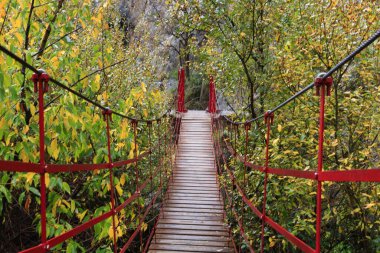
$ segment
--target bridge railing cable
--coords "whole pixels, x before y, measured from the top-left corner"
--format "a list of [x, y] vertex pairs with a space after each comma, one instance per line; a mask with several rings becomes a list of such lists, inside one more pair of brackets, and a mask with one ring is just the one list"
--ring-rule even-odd
[[[261, 220], [260, 244], [257, 248], [263, 253], [266, 245], [265, 230], [267, 225], [284, 237], [301, 251], [309, 253], [317, 253], [321, 252], [321, 233], [323, 182], [380, 182], [380, 168], [358, 169], [326, 171], [323, 169], [324, 161], [325, 102], [327, 96], [330, 96], [333, 80], [331, 75], [367, 47], [380, 37], [380, 29], [369, 39], [360, 46], [353, 52], [326, 73], [321, 74], [317, 76], [313, 83], [309, 85], [273, 109], [258, 117], [244, 122], [237, 122], [232, 120], [225, 116], [221, 117], [214, 115], [213, 124], [214, 148], [217, 155], [217, 161], [219, 174], [225, 177], [231, 187], [229, 190], [227, 182], [221, 183], [221, 188], [228, 200], [226, 209], [231, 210], [232, 215], [230, 216], [235, 217], [240, 234], [250, 252], [254, 252], [254, 245], [251, 245], [251, 238], [248, 237], [243, 225], [245, 217], [243, 207], [239, 217], [233, 213], [237, 204], [233, 202], [234, 196], [228, 196], [235, 192], [239, 195], [243, 204]], [[317, 161], [317, 168], [313, 171], [303, 171], [291, 169], [277, 168], [270, 167], [270, 145], [271, 129], [275, 123], [274, 118], [274, 112], [285, 106], [286, 104], [302, 95], [312, 87], [316, 87], [316, 95], [319, 96], [319, 124]], [[315, 245], [310, 245], [268, 216], [266, 211], [268, 191], [268, 175], [284, 176], [309, 180], [316, 182], [315, 219]], [[264, 165], [257, 165], [247, 160], [247, 153], [249, 142], [249, 131], [253, 131], [250, 127], [251, 123], [263, 117], [266, 135], [265, 140], [265, 150]], [[249, 186], [246, 179], [247, 173], [247, 169], [258, 172], [263, 174], [264, 178], [262, 195], [263, 199], [261, 208], [255, 206], [254, 202], [247, 196], [246, 190]], [[239, 127], [244, 127], [245, 133], [244, 154], [239, 154], [236, 140]], [[235, 174], [236, 170], [231, 168], [230, 158], [244, 165], [243, 175], [244, 179], [239, 181]]]
[[[380, 37], [380, 30], [379, 30], [373, 34], [369, 39], [364, 42], [357, 48], [342, 60], [329, 70], [322, 76], [322, 81], [323, 81], [329, 77], [331, 77], [334, 73], [345, 65], [345, 64], [354, 59], [355, 56], [357, 55], [369, 46], [374, 42]], [[299, 97], [315, 86], [315, 82], [313, 82], [308, 85], [287, 99], [273, 108], [267, 111], [274, 112], [280, 109]], [[234, 121], [229, 118], [226, 116], [224, 116], [228, 122], [235, 124], [241, 125], [259, 120], [260, 119], [264, 118], [265, 114], [263, 114], [259, 116], [245, 121]]]
[[[173, 160], [169, 165], [165, 157], [171, 157], [175, 152], [181, 114], [170, 115], [175, 100], [170, 104], [170, 108], [162, 115], [153, 119], [138, 119], [110, 109], [74, 90], [37, 69], [0, 44], [0, 50], [27, 68], [34, 72], [32, 79], [34, 86], [34, 91], [38, 93], [39, 124], [39, 143], [40, 163], [30, 163], [15, 161], [0, 161], [0, 171], [15, 172], [32, 172], [40, 174], [40, 193], [41, 241], [39, 245], [22, 251], [24, 253], [36, 253], [45, 252], [86, 230], [107, 219], [112, 218], [113, 250], [116, 253], [119, 249], [117, 242], [117, 228], [115, 216], [128, 206], [136, 202], [138, 213], [136, 217], [138, 224], [137, 226], [125, 245], [121, 248], [119, 252], [125, 252], [131, 245], [136, 236], [140, 234], [140, 249], [147, 248], [142, 239], [142, 226], [149, 213], [155, 205], [158, 198], [167, 187], [167, 183], [170, 177], [167, 172], [171, 170], [173, 165]], [[49, 82], [51, 82], [91, 104], [101, 110], [105, 124], [105, 130], [108, 162], [99, 164], [49, 164], [45, 157], [45, 124], [44, 95], [49, 89]], [[111, 210], [89, 220], [57, 236], [50, 238], [47, 237], [47, 230], [48, 226], [46, 218], [47, 214], [46, 208], [47, 204], [46, 196], [47, 192], [45, 178], [45, 174], [58, 173], [88, 171], [93, 171], [95, 170], [108, 170], [109, 174], [110, 188]], [[112, 160], [111, 135], [110, 125], [112, 121], [112, 115], [116, 115], [129, 120], [133, 131], [134, 140], [133, 151], [134, 157], [131, 159], [115, 161]], [[116, 201], [114, 179], [114, 169], [121, 168], [127, 165], [134, 165], [135, 171], [135, 190], [128, 198], [118, 205], [116, 205]], [[137, 127], [138, 123], [146, 123], [148, 130], [148, 139], [149, 148], [143, 154], [138, 154], [137, 141], [138, 143], [138, 134]], [[137, 203], [143, 190], [147, 190], [149, 185], [152, 195], [155, 179], [158, 174], [160, 174], [159, 186], [148, 204], [144, 206], [145, 210], [143, 212], [141, 204]], [[149, 156], [149, 177], [142, 182], [139, 170], [139, 162]], [[158, 140], [154, 145], [151, 140], [153, 123], [156, 123], [157, 136]], [[152, 164], [152, 156], [153, 152], [157, 154], [158, 166], [153, 171]], [[165, 151], [161, 152], [162, 143], [165, 143]], [[160, 128], [166, 128], [163, 133]], [[156, 225], [154, 225], [152, 231], [154, 231]]]

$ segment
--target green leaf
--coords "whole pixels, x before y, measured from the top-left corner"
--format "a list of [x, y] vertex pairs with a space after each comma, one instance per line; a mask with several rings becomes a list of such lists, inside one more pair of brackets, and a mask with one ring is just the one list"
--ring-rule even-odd
[[69, 184], [65, 182], [63, 182], [62, 185], [62, 189], [69, 194], [71, 194], [71, 190]]
[[5, 197], [6, 198], [8, 203], [11, 203], [11, 195], [8, 189], [7, 189], [2, 185], [0, 185], [0, 192], [2, 192]]
[[41, 197], [39, 190], [33, 187], [29, 187], [29, 190], [36, 195], [40, 197]]

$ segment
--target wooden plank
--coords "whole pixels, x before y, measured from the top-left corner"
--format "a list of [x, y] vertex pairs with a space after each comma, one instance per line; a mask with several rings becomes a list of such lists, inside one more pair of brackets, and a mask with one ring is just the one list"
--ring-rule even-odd
[[229, 229], [224, 223], [224, 210], [223, 201], [220, 195], [213, 147], [213, 143], [211, 131], [211, 120], [208, 114], [203, 111], [189, 111], [183, 115], [178, 146], [173, 174], [173, 179], [169, 183], [169, 188], [165, 196], [165, 200], [161, 211], [157, 229], [150, 246], [149, 251], [153, 253], [159, 252], [163, 253], [186, 252], [233, 252], [231, 242], [229, 235]]
[[223, 236], [227, 237], [229, 235], [228, 231], [209, 231], [207, 230], [203, 231], [195, 230], [183, 229], [179, 229], [175, 230], [166, 228], [157, 228], [156, 233], [159, 234], [169, 234], [174, 235], [172, 234], [187, 235], [195, 235], [214, 236]]
[[228, 247], [230, 243], [230, 242], [224, 240], [222, 241], [217, 241], [199, 240], [195, 240], [175, 239], [169, 239], [171, 238], [163, 239], [157, 239], [156, 237], [156, 240], [153, 240], [154, 244], [161, 244], [180, 245], [188, 245], [207, 246], [227, 247]]
[[[164, 208], [163, 211], [160, 215], [161, 218], [184, 219], [182, 220], [195, 220], [202, 221], [207, 220], [207, 221], [211, 220], [214, 221], [218, 221], [222, 223], [224, 220], [224, 219], [223, 215], [212, 215], [196, 214], [192, 214], [181, 212], [182, 213], [172, 212], [166, 212]], [[186, 217], [185, 215], [186, 213]]]
[[229, 237], [219, 236], [210, 236], [186, 235], [181, 235], [163, 234], [157, 234], [155, 235], [156, 239], [167, 239], [182, 240], [205, 241], [220, 242], [224, 242], [229, 241]]
[[[181, 245], [181, 250], [185, 251], [206, 252], [233, 252], [231, 248], [225, 247], [208, 246], [188, 245]], [[152, 244], [150, 248], [152, 250], [178, 250], [178, 246], [177, 245], [163, 244]], [[155, 252], [153, 251], [148, 251], [151, 252]]]

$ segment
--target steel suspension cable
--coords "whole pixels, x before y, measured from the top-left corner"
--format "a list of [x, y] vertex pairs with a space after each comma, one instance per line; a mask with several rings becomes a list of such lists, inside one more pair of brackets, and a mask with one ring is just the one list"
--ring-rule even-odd
[[[342, 60], [329, 70], [326, 72], [322, 78], [322, 80], [324, 80], [329, 77], [333, 74], [339, 69], [354, 58], [358, 54], [369, 46], [374, 42], [380, 37], [380, 29], [379, 29], [367, 40], [364, 42], [356, 49], [348, 55]], [[292, 101], [299, 97], [303, 94], [309, 90], [314, 87], [314, 82], [312, 82], [301, 90], [296, 93], [272, 109], [267, 111], [272, 112], [274, 112], [285, 106]], [[244, 122], [240, 121], [234, 121], [230, 119], [226, 116], [223, 116], [227, 121], [231, 123], [236, 125], [240, 125], [256, 121], [264, 117], [266, 115], [264, 114], [261, 115], [255, 118], [253, 118]]]
[[[111, 109], [107, 107], [102, 105], [98, 102], [91, 99], [77, 91], [76, 91], [70, 87], [51, 77], [49, 77], [49, 81], [55, 84], [61, 88], [73, 94], [98, 108], [102, 110], [108, 110]], [[0, 51], [1, 51], [10, 57], [23, 66], [27, 68], [35, 73], [37, 73], [41, 74], [41, 70], [39, 70], [26, 61], [21, 58], [2, 45], [0, 45]], [[171, 110], [171, 108], [174, 103], [175, 99], [170, 103], [170, 108], [165, 111], [162, 115], [156, 118], [150, 119], [138, 119], [121, 113], [116, 111], [111, 110], [113, 114], [132, 121], [148, 122], [152, 121], [156, 121], [161, 118], [166, 117]]]

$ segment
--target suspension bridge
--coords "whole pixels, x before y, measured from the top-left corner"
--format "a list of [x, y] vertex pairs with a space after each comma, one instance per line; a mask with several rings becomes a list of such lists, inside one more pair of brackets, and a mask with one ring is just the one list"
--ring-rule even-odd
[[[380, 30], [325, 74], [320, 75], [309, 85], [277, 106], [259, 117], [242, 122], [237, 122], [221, 115], [217, 107], [214, 79], [210, 79], [210, 97], [207, 111], [187, 111], [185, 107], [185, 72], [181, 68], [178, 75], [179, 82], [176, 109], [170, 108], [162, 115], [154, 119], [137, 119], [108, 108], [78, 92], [32, 66], [3, 46], [0, 46], [1, 51], [35, 73], [32, 77], [33, 88], [38, 95], [39, 119], [39, 163], [28, 163], [17, 161], [0, 161], [0, 171], [15, 172], [32, 172], [40, 174], [40, 225], [41, 229], [40, 242], [36, 242], [34, 247], [23, 249], [22, 253], [37, 253], [53, 251], [56, 246], [108, 219], [112, 219], [113, 252], [128, 252], [132, 244], [139, 240], [140, 252], [264, 252], [268, 243], [265, 233], [265, 229], [272, 229], [281, 235], [299, 250], [310, 253], [321, 252], [322, 185], [325, 182], [380, 182], [380, 168], [337, 171], [324, 171], [323, 166], [324, 158], [325, 98], [329, 96], [333, 81], [331, 75], [380, 37]], [[48, 91], [51, 83], [77, 96], [101, 111], [104, 121], [104, 133], [107, 138], [108, 163], [99, 164], [50, 164], [45, 157], [45, 141], [44, 96]], [[59, 235], [47, 237], [47, 192], [45, 178], [46, 174], [91, 171], [109, 172], [110, 190], [110, 211], [102, 213]], [[311, 89], [315, 89], [320, 99], [319, 106], [318, 165], [315, 170], [305, 171], [270, 167], [270, 143], [271, 129], [275, 123], [275, 112], [279, 110]], [[270, 217], [266, 211], [268, 191], [268, 175], [292, 177], [316, 182], [315, 240], [311, 246]], [[135, 145], [139, 137], [137, 127], [144, 124], [149, 140], [149, 148], [139, 155], [134, 145], [134, 158], [120, 161], [112, 161], [112, 142], [111, 133], [112, 116], [121, 117], [129, 120], [133, 131]], [[252, 170], [262, 173], [264, 177], [263, 197], [262, 206], [255, 206], [246, 194], [246, 181], [238, 180], [231, 165], [231, 160], [244, 165], [245, 172]], [[266, 131], [264, 165], [256, 165], [248, 160], [247, 148], [251, 123], [264, 120]], [[124, 243], [117, 239], [117, 217], [127, 206], [136, 205], [136, 200], [143, 196], [149, 199], [143, 206], [138, 205], [137, 224]], [[115, 195], [114, 174], [116, 170], [121, 170], [128, 165], [134, 165], [134, 193], [122, 202]], [[261, 224], [260, 245], [254, 245], [244, 224], [247, 215], [242, 215], [237, 208], [237, 201], [259, 219]], [[150, 213], [158, 204], [160, 211], [147, 235], [143, 234], [143, 225]], [[236, 132], [241, 127], [245, 134], [245, 153], [239, 155], [236, 142]], [[148, 159], [149, 169], [148, 176], [143, 177], [139, 170], [140, 161]], [[232, 216], [238, 228], [237, 236], [232, 233], [230, 221], [226, 216]], [[229, 192], [236, 192], [240, 197], [239, 201], [233, 198]], [[152, 143], [152, 131], [158, 136], [156, 143]], [[153, 154], [158, 163], [152, 163]], [[237, 238], [245, 243], [237, 243]], [[225, 177], [223, 181], [219, 180], [220, 176]]]

